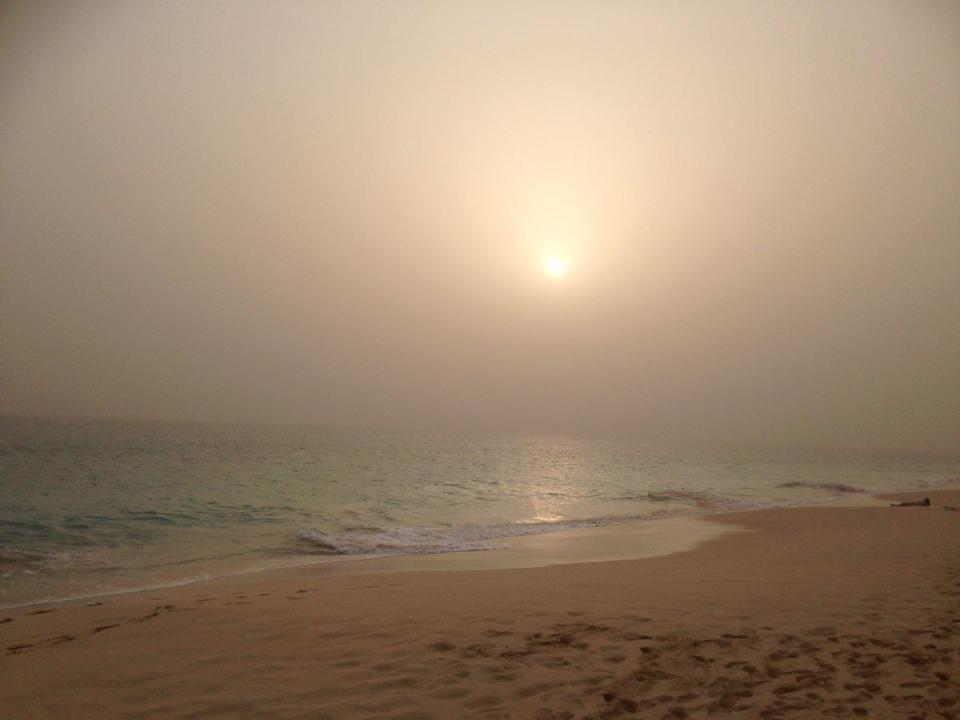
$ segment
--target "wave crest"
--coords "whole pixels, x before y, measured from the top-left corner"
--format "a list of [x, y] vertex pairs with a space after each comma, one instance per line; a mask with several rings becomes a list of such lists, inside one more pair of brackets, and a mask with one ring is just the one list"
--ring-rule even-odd
[[37, 574], [61, 572], [79, 566], [87, 566], [93, 564], [93, 560], [88, 556], [70, 552], [60, 551], [40, 551], [8, 546], [0, 547], [0, 576], [9, 577], [18, 574]]
[[806, 488], [830, 491], [839, 494], [862, 494], [869, 491], [855, 486], [840, 483], [818, 482], [790, 481], [779, 485], [780, 488]]
[[511, 537], [540, 534], [584, 527], [593, 527], [607, 523], [609, 519], [591, 519], [559, 522], [535, 522], [482, 526], [438, 527], [402, 527], [369, 529], [336, 533], [329, 533], [314, 529], [299, 530], [293, 538], [293, 545], [296, 552], [323, 555], [377, 556], [384, 555], [412, 555], [504, 549], [509, 547], [501, 541]]
[[299, 551], [325, 555], [375, 555], [420, 554], [497, 549], [507, 546], [486, 542], [482, 536], [473, 537], [455, 529], [401, 527], [367, 532], [347, 532], [339, 534], [325, 533], [318, 530], [301, 530], [295, 535], [294, 542]]
[[652, 502], [673, 502], [693, 506], [701, 510], [718, 511], [742, 509], [747, 506], [745, 502], [736, 498], [723, 496], [713, 493], [698, 491], [669, 489], [660, 491], [647, 493], [646, 498]]

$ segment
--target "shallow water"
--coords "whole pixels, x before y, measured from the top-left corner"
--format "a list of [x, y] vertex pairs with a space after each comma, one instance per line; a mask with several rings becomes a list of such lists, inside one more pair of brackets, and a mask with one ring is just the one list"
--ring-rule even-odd
[[598, 527], [621, 521], [702, 515], [723, 510], [821, 502], [846, 494], [922, 488], [954, 482], [960, 473], [960, 457], [808, 452], [757, 452], [656, 447], [621, 440], [382, 432], [288, 427], [0, 418], [0, 605], [111, 592], [299, 563], [496, 548], [508, 545], [511, 537], [582, 527]]

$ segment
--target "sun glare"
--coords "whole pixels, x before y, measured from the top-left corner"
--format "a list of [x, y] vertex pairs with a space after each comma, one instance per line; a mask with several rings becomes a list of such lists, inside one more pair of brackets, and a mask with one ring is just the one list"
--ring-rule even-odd
[[557, 257], [551, 257], [546, 262], [544, 268], [546, 273], [553, 278], [561, 278], [566, 274], [567, 268], [567, 263], [564, 259]]

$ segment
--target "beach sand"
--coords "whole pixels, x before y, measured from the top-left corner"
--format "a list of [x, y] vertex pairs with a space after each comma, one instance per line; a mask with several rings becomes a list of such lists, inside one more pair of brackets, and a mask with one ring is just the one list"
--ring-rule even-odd
[[933, 508], [892, 508], [886, 505], [781, 509], [726, 514], [701, 522], [736, 532], [712, 533], [665, 556], [524, 568], [436, 572], [426, 559], [418, 570], [381, 561], [353, 572], [316, 566], [248, 575], [173, 588], [59, 604], [0, 610], [0, 718], [17, 718], [647, 718], [724, 717], [753, 718], [859, 717], [880, 718], [960, 718], [960, 512], [945, 511], [942, 505], [960, 505], [960, 490], [930, 490]]

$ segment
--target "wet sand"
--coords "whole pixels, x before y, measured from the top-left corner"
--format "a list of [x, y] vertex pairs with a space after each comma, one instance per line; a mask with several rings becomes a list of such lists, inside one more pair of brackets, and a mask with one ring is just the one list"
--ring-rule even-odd
[[[861, 506], [797, 508], [726, 514], [703, 522], [717, 530], [657, 557], [507, 569], [447, 571], [429, 562], [419, 569], [365, 565], [362, 572], [312, 567], [248, 575], [175, 588], [71, 603], [0, 610], [0, 718], [531, 718], [688, 717], [803, 718], [811, 717], [960, 718], [960, 515], [941, 506], [960, 506], [960, 490], [934, 490], [931, 508], [891, 508], [885, 503]], [[615, 536], [595, 541], [620, 552]], [[623, 545], [645, 543], [624, 533]]]

